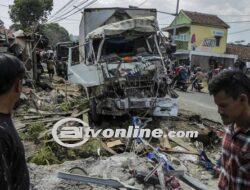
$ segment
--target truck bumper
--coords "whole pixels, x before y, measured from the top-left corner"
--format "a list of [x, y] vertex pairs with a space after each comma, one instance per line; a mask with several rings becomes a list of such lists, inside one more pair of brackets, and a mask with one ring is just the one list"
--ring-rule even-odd
[[149, 109], [151, 114], [151, 115], [156, 116], [162, 117], [171, 116], [177, 116], [178, 112], [178, 110], [177, 99], [170, 98], [164, 97], [166, 98], [134, 98], [116, 99], [115, 101], [116, 107], [121, 110], [128, 110], [145, 109]]

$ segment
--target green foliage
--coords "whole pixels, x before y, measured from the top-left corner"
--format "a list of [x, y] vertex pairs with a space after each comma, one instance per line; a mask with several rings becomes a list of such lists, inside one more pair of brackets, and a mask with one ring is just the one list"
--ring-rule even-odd
[[21, 28], [25, 31], [30, 30], [33, 25], [33, 28], [36, 24], [45, 22], [47, 19], [53, 7], [53, 0], [14, 0], [14, 4], [10, 6], [10, 10], [9, 12], [11, 20], [15, 23], [19, 23]]
[[48, 146], [43, 146], [36, 154], [29, 159], [29, 162], [34, 163], [38, 165], [47, 165], [56, 164], [60, 164], [59, 160], [57, 158], [50, 147]]
[[75, 99], [73, 100], [68, 102], [64, 102], [60, 104], [60, 107], [62, 111], [67, 112], [72, 111], [72, 110], [76, 105], [79, 110], [84, 110], [88, 108], [89, 106], [89, 101], [84, 99], [85, 100], [81, 99]]
[[72, 106], [73, 106], [71, 102], [64, 102], [61, 104], [60, 105], [61, 110], [65, 112], [69, 112], [71, 110]]
[[80, 100], [82, 101], [78, 101], [76, 105], [78, 105], [78, 109], [80, 110], [84, 110], [88, 108], [89, 108], [89, 101], [87, 100]]
[[27, 134], [23, 137], [25, 137], [25, 139], [32, 140], [36, 141], [39, 135], [44, 129], [44, 128], [43, 124], [38, 122], [39, 123], [34, 123], [28, 126]]
[[28, 138], [26, 133], [22, 132], [19, 132], [19, 136], [21, 139], [22, 140], [26, 140]]
[[48, 24], [42, 25], [40, 29], [41, 33], [49, 39], [49, 45], [55, 47], [55, 45], [59, 42], [63, 42], [70, 41], [70, 37], [68, 31], [64, 28], [59, 25], [60, 24], [54, 23], [50, 23]]
[[93, 139], [90, 139], [87, 143], [80, 147], [80, 153], [82, 157], [97, 156], [98, 149], [102, 147], [100, 139], [96, 138], [91, 138]]
[[12, 30], [17, 31], [21, 29], [21, 25], [19, 24], [15, 24], [17, 23], [13, 24], [9, 27], [11, 31]]

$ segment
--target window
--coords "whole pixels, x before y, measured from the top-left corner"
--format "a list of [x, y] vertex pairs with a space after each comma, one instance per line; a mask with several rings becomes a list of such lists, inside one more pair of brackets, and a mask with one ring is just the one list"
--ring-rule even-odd
[[221, 36], [215, 36], [216, 42], [216, 47], [219, 47], [220, 45]]
[[182, 34], [180, 34], [176, 36], [176, 40], [179, 41], [184, 41], [185, 42], [189, 40], [189, 38], [188, 34], [184, 33]]

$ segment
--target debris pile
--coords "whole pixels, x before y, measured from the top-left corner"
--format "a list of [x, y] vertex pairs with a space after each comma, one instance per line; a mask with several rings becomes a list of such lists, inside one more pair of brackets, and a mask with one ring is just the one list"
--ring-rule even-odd
[[69, 84], [59, 77], [55, 77], [53, 82], [47, 81], [45, 77], [35, 88], [31, 85], [25, 84], [23, 88], [23, 92], [17, 108], [14, 113], [15, 125], [20, 136], [23, 141], [26, 151], [26, 156], [28, 161], [40, 164], [57, 164], [63, 162], [65, 157], [69, 157], [75, 160], [74, 154], [70, 150], [63, 153], [62, 148], [55, 143], [52, 137], [52, 126], [58, 121], [67, 117], [73, 117], [85, 120], [87, 123], [89, 107], [89, 102], [84, 91], [80, 86]]
[[185, 138], [170, 137], [165, 135], [159, 139], [150, 138], [146, 139], [137, 138], [131, 139], [122, 138], [118, 139], [114, 138], [106, 139], [100, 137], [96, 138], [91, 138], [87, 143], [82, 146], [72, 149], [65, 148], [57, 144], [53, 139], [51, 133], [53, 124], [64, 118], [69, 117], [79, 118], [88, 123], [89, 102], [83, 89], [78, 86], [65, 83], [63, 79], [56, 77], [52, 83], [41, 83], [38, 88], [24, 86], [22, 97], [18, 107], [15, 112], [16, 127], [24, 143], [30, 172], [32, 189], [113, 189], [119, 187], [123, 187], [129, 189], [162, 189], [215, 189], [217, 184], [215, 166], [220, 157], [219, 151], [222, 129], [220, 124], [202, 118], [198, 115], [187, 115], [184, 113], [179, 114], [178, 117], [168, 117], [167, 120], [151, 118], [122, 118], [112, 119], [103, 117], [103, 122], [99, 125], [95, 125], [94, 129], [113, 128], [127, 128], [130, 124], [150, 129], [161, 128], [167, 135], [169, 131], [198, 131], [198, 136], [191, 138], [183, 137]]

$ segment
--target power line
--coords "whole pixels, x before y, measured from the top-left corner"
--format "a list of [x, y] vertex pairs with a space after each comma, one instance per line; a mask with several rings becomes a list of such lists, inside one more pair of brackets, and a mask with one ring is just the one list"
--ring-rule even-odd
[[148, 0], [145, 0], [136, 7], [139, 7], [145, 4]]
[[158, 24], [161, 25], [171, 25], [168, 23], [164, 23], [162, 24]]
[[[72, 7], [70, 7], [66, 8], [63, 12], [62, 10], [61, 16], [64, 15], [65, 15], [66, 11], [70, 10]], [[73, 3], [73, 8], [75, 6]], [[72, 2], [73, 2], [73, 1], [72, 0]], [[75, 3], [76, 3], [76, 2], [75, 1]]]
[[250, 29], [247, 29], [243, 30], [230, 33], [228, 34], [231, 35], [241, 33], [250, 31]]
[[79, 19], [71, 19], [68, 18], [64, 20], [75, 21], [81, 22], [80, 21]]
[[73, 2], [76, 0], [71, 1], [73, 0], [69, 0], [65, 5], [54, 14], [49, 18], [51, 19], [57, 15], [59, 13]]
[[9, 8], [9, 6], [8, 5], [0, 4], [0, 6]]
[[[81, 11], [82, 11], [82, 9], [87, 7], [97, 2], [99, 0], [94, 0], [91, 2], [87, 5], [86, 5], [80, 9], [76, 11], [69, 15], [59, 19], [60, 20], [52, 21], [54, 22], [58, 22], [67, 18]], [[88, 1], [90, 0], [86, 0], [86, 2]], [[77, 7], [78, 9], [78, 6]]]
[[165, 14], [169, 15], [176, 16], [176, 13], [172, 13], [161, 11], [156, 11], [159, 13]]
[[250, 22], [250, 20], [245, 20], [247, 21], [235, 21], [225, 22], [228, 23], [246, 23]]
[[78, 27], [79, 23], [74, 22], [74, 23], [66, 21], [67, 22], [63, 21], [62, 22], [60, 21], [59, 20], [60, 24], [69, 24], [76, 25], [76, 23]]
[[63, 16], [64, 16], [70, 13], [82, 5], [88, 2], [90, 0], [85, 0], [85, 1], [80, 3], [75, 7], [74, 7], [63, 15], [62, 15], [51, 20], [51, 22], [53, 22], [57, 20], [57, 19], [61, 19], [62, 17]]
[[219, 16], [235, 16], [239, 17], [244, 16], [242, 17], [246, 16], [250, 16], [250, 15], [216, 15]]

